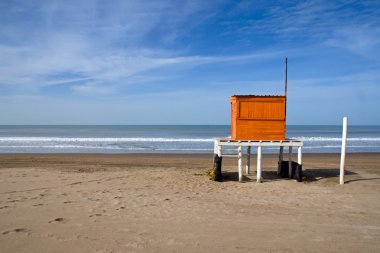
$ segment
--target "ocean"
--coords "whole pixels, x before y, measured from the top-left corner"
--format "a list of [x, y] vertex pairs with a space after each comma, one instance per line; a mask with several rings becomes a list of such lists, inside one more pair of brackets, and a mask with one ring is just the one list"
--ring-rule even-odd
[[[4, 126], [0, 127], [0, 153], [213, 153], [213, 138], [230, 137], [230, 125], [163, 125], [151, 126], [145, 125], [139, 126], [131, 125], [109, 126], [111, 125], [93, 126]], [[304, 140], [303, 152], [308, 153], [340, 153], [341, 144], [342, 126], [329, 126], [311, 125], [307, 126], [287, 125], [287, 137]], [[380, 126], [348, 126], [347, 152], [380, 152]], [[263, 149], [267, 153], [278, 152], [278, 148], [268, 148]]]

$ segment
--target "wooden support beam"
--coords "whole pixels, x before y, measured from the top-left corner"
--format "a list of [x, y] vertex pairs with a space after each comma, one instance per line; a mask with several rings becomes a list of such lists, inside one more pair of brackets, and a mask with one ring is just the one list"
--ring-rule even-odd
[[243, 175], [242, 160], [242, 147], [240, 146], [238, 146], [238, 162], [239, 178], [239, 182], [242, 182], [243, 180]]
[[248, 175], [250, 172], [250, 160], [251, 152], [251, 148], [249, 145], [247, 148], [247, 154], [246, 169], [246, 174]]
[[222, 171], [221, 173], [222, 167], [222, 157], [221, 157], [216, 154], [214, 156], [214, 164], [213, 168], [209, 171], [208, 175], [209, 175], [211, 180], [219, 182], [223, 181], [222, 180]]
[[283, 160], [283, 151], [284, 147], [282, 146], [280, 146], [279, 154], [278, 169], [277, 174], [280, 175], [281, 173], [281, 164]]
[[292, 178], [292, 172], [291, 174], [292, 170], [292, 148], [294, 147], [290, 146], [289, 147], [289, 178]]
[[[288, 169], [289, 173], [289, 177], [292, 177], [292, 173], [293, 147], [298, 147], [298, 163], [302, 166], [302, 151], [303, 141], [294, 139], [289, 139], [281, 141], [262, 141], [242, 140], [234, 141], [229, 138], [224, 139], [215, 139], [214, 146], [214, 150], [215, 156], [222, 158], [222, 150], [223, 146], [234, 146], [238, 148], [238, 159], [239, 181], [242, 182], [243, 180], [243, 147], [247, 147], [247, 153], [246, 174], [250, 173], [251, 160], [250, 162], [252, 147], [258, 146], [257, 163], [257, 182], [262, 182], [262, 157], [263, 147], [280, 147], [279, 158], [279, 172], [281, 175], [281, 168], [280, 163], [284, 158], [284, 147], [289, 147], [289, 165]], [[302, 167], [298, 165], [297, 172], [300, 168], [302, 173]], [[236, 155], [224, 155], [227, 156], [236, 157]], [[214, 161], [215, 165], [219, 163]], [[221, 160], [220, 162], [220, 166], [221, 168]]]
[[262, 155], [262, 146], [258, 146], [257, 157], [257, 182], [260, 183], [261, 181], [261, 167], [262, 163], [261, 165]]
[[301, 165], [302, 165], [302, 148], [300, 145], [298, 148], [298, 164]]

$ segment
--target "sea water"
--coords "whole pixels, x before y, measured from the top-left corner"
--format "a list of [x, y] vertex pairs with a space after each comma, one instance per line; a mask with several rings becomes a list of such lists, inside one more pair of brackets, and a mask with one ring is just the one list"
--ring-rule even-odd
[[[108, 126], [0, 126], [0, 153], [213, 153], [213, 138], [225, 138], [230, 136], [230, 125], [192, 125], [186, 126], [182, 125], [156, 126]], [[342, 126], [307, 126], [287, 125], [287, 138], [299, 139], [304, 141], [304, 152], [309, 153], [340, 153]], [[348, 126], [347, 152], [380, 152], [380, 126]], [[270, 153], [278, 152], [278, 148], [268, 148], [264, 151]]]

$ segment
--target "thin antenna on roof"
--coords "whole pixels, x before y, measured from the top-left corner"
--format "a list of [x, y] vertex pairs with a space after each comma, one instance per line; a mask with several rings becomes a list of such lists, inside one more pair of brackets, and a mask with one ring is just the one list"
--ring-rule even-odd
[[287, 97], [287, 58], [286, 56], [285, 63], [285, 97]]

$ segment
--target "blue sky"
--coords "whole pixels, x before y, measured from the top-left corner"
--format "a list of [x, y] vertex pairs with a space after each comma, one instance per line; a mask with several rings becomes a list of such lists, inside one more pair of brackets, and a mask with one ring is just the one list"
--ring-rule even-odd
[[348, 116], [351, 124], [380, 124], [380, 1], [230, 1], [226, 0], [156, 1], [131, 0], [109, 1], [86, 0], [82, 1], [30, 1], [26, 0], [12, 1], [0, 0], [0, 124], [229, 124], [230, 112], [228, 97], [234, 94], [283, 94], [284, 72], [284, 58], [289, 57], [288, 76], [288, 124], [340, 124], [344, 115]]

